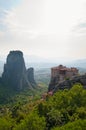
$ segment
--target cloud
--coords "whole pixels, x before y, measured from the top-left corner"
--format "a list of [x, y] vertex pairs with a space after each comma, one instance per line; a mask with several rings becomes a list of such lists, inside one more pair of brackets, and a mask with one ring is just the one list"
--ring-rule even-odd
[[5, 36], [4, 35], [4, 34], [1, 30], [0, 32], [0, 38]]
[[5, 31], [5, 34], [7, 31], [12, 38], [14, 35], [14, 40], [15, 38], [17, 39], [22, 38], [24, 41], [24, 39], [35, 38], [39, 36], [41, 32], [42, 35], [44, 29], [43, 22], [43, 18], [42, 13], [43, 15], [43, 10], [42, 5], [43, 7], [43, 2], [39, 0], [35, 1], [36, 0], [29, 1], [31, 0], [22, 0], [22, 2], [19, 6], [15, 8], [11, 8], [10, 10], [1, 9], [1, 12], [0, 13], [2, 16], [0, 20], [0, 30]]
[[6, 30], [6, 26], [4, 22], [4, 20], [7, 14], [5, 9], [0, 8], [0, 31], [5, 31]]
[[0, 8], [7, 10], [9, 10], [13, 7], [16, 7], [20, 2], [21, 4], [21, 0], [0, 0]]
[[[67, 0], [65, 0], [65, 2], [62, 0], [60, 2], [56, 0], [52, 1], [53, 0], [42, 0], [44, 1], [36, 0], [22, 0], [22, 2], [18, 7], [14, 8], [13, 8], [9, 11], [6, 12], [7, 14], [4, 20], [5, 25], [6, 25], [11, 33], [15, 33], [19, 35], [19, 31], [22, 35], [22, 33], [30, 35], [31, 32], [31, 38], [33, 33], [33, 38], [37, 36], [41, 33], [55, 33], [59, 35], [64, 35], [70, 31], [71, 27], [75, 24], [77, 19], [82, 15], [80, 6], [81, 4], [81, 0], [75, 1], [74, 0], [70, 2]], [[78, 2], [78, 6], [77, 6], [77, 2]], [[76, 5], [77, 7], [77, 11], [76, 9]]]
[[81, 22], [80, 22], [75, 26], [73, 28], [72, 32], [77, 35], [86, 35], [86, 20], [85, 19]]
[[[74, 30], [76, 27], [76, 35], [79, 30], [81, 30], [85, 29], [85, 22], [79, 24], [83, 24], [81, 25], [78, 24], [78, 20], [81, 18], [84, 19], [83, 10], [83, 4], [84, 0], [70, 0], [72, 1], [66, 0], [60, 0], [62, 1], [54, 0], [22, 0], [22, 2], [17, 6], [13, 6], [9, 9], [4, 9], [6, 8], [1, 9], [0, 16], [0, 29], [2, 33], [0, 35], [0, 43], [4, 43], [1, 46], [5, 52], [11, 49], [19, 49], [24, 51], [27, 53], [35, 54], [45, 56], [65, 56], [73, 55], [73, 52], [69, 53], [71, 49], [71, 45], [69, 44], [73, 44], [72, 49], [76, 45], [75, 41], [77, 41], [76, 38], [71, 36], [71, 30], [74, 26]], [[72, 33], [75, 35], [73, 31]]]

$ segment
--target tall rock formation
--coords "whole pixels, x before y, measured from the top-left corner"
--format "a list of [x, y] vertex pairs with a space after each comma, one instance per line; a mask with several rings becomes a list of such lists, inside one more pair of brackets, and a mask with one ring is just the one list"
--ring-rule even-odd
[[36, 85], [36, 83], [34, 79], [34, 70], [31, 66], [31, 68], [27, 69], [27, 76], [28, 80], [32, 86], [33, 87], [37, 86]]
[[[4, 85], [13, 87], [15, 90], [21, 90], [28, 87], [31, 88], [32, 88], [32, 86], [29, 79], [27, 75], [27, 71], [25, 65], [24, 59], [23, 57], [23, 53], [20, 51], [10, 51], [10, 52], [7, 57], [6, 64], [4, 66], [4, 71], [2, 75], [2, 82]], [[30, 73], [29, 74], [30, 76]], [[34, 80], [34, 77], [33, 78]]]

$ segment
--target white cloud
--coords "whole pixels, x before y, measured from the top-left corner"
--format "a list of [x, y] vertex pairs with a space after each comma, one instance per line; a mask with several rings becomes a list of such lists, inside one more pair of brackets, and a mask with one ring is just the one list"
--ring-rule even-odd
[[0, 37], [1, 39], [4, 35], [4, 32], [0, 31]]
[[15, 33], [19, 35], [23, 33], [26, 34], [26, 38], [28, 33], [28, 35], [31, 35], [31, 39], [32, 38], [32, 34], [34, 38], [35, 36], [44, 29], [43, 24], [44, 24], [43, 21], [44, 18], [42, 17], [43, 11], [42, 7], [43, 7], [42, 3], [43, 4], [42, 0], [40, 3], [40, 0], [34, 1], [36, 0], [23, 0], [22, 4], [18, 7], [15, 9], [10, 10], [12, 11], [8, 11], [8, 13], [5, 19], [4, 20], [4, 21], [7, 25], [9, 30], [13, 33]]
[[[76, 24], [77, 20], [81, 17], [82, 13], [81, 2], [81, 0], [76, 1], [72, 0], [74, 1], [65, 0], [65, 3], [64, 0], [59, 1], [55, 0], [54, 1], [50, 0], [43, 1], [37, 0], [23, 0], [22, 4], [18, 7], [17, 8], [10, 11], [8, 11], [8, 14], [5, 20], [8, 25], [8, 27], [11, 31], [15, 31], [19, 29], [21, 31], [28, 32], [32, 31], [42, 32], [53, 32], [59, 34], [65, 33], [69, 31], [74, 24]], [[77, 5], [78, 2], [78, 7]]]
[[[76, 42], [75, 41], [80, 44], [83, 40], [78, 41], [78, 38], [73, 36], [79, 32], [71, 30], [78, 25], [76, 24], [79, 24], [79, 20], [85, 18], [86, 10], [84, 7], [85, 0], [38, 0], [22, 0], [22, 3], [18, 6], [15, 8], [10, 9], [12, 10], [5, 10], [5, 16], [6, 17], [2, 18], [2, 22], [7, 28], [5, 32], [4, 33], [4, 39], [2, 38], [1, 42], [3, 43], [2, 48], [3, 46], [4, 50], [16, 49], [20, 49], [27, 53], [45, 56], [50, 57], [50, 56], [54, 57], [58, 56], [65, 57], [78, 57], [78, 55], [76, 56], [71, 49], [73, 49], [75, 45], [77, 45]], [[78, 52], [80, 53], [80, 49], [79, 51], [77, 49], [77, 53]], [[81, 46], [82, 45], [78, 45], [80, 48]], [[85, 49], [86, 47], [86, 46], [84, 47]], [[83, 56], [85, 55], [84, 53]]]

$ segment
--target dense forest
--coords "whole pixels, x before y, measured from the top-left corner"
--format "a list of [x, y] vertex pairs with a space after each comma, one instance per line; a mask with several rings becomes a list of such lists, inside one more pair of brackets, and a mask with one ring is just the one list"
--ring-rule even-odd
[[[18, 94], [11, 99], [9, 103], [7, 103], [0, 105], [0, 130], [77, 130], [75, 129], [81, 130], [85, 130], [86, 126], [86, 90], [82, 88], [84, 87], [83, 86], [79, 84], [75, 84], [70, 90], [65, 89], [64, 91], [60, 90], [57, 92], [52, 96], [51, 96], [47, 94], [45, 99], [40, 98], [42, 91], [43, 91], [41, 87], [39, 90], [36, 91], [35, 89], [33, 92], [29, 92], [29, 95], [27, 91], [22, 93]], [[37, 92], [38, 92], [36, 96], [35, 93]]]

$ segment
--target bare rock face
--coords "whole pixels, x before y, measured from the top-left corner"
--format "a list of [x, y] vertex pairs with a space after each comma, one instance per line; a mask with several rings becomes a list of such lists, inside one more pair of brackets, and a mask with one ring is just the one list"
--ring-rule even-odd
[[27, 76], [28, 80], [33, 88], [34, 87], [36, 86], [36, 83], [34, 79], [34, 70], [31, 66], [31, 68], [27, 69]]
[[59, 82], [58, 83], [58, 78], [56, 77], [52, 77], [50, 83], [49, 84], [48, 91], [53, 91], [51, 90], [55, 89], [55, 87]]
[[69, 89], [75, 84], [78, 83], [82, 84], [85, 89], [86, 89], [86, 74], [78, 76], [76, 76], [70, 79], [68, 79], [56, 84], [56, 83], [53, 82], [53, 83], [49, 85], [48, 91], [58, 92], [56, 91], [60, 90]]
[[[32, 88], [32, 86], [28, 77], [27, 74], [27, 73], [24, 60], [23, 55], [24, 54], [20, 51], [10, 51], [10, 52], [7, 57], [6, 64], [4, 66], [4, 71], [2, 75], [2, 81], [4, 85], [8, 86], [8, 85], [12, 87], [17, 90], [21, 90], [28, 87], [31, 88]], [[28, 74], [29, 76], [30, 74], [30, 73]]]

